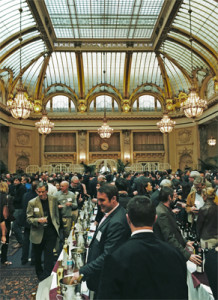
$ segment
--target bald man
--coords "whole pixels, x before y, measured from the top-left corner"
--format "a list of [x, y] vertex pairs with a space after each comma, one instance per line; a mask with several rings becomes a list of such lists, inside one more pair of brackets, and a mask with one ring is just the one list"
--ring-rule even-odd
[[60, 216], [61, 216], [62, 224], [64, 238], [68, 238], [70, 231], [72, 227], [72, 222], [77, 220], [78, 214], [78, 208], [77, 201], [73, 192], [69, 191], [69, 183], [66, 181], [62, 181], [60, 185], [61, 190], [56, 193], [55, 195], [58, 201], [58, 205]]

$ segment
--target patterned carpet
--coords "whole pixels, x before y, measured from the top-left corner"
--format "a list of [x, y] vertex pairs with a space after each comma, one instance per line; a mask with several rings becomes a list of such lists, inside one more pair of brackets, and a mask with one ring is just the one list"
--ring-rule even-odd
[[38, 281], [36, 277], [34, 268], [33, 267], [29, 268], [14, 268], [11, 266], [8, 267], [1, 267], [0, 272], [1, 272], [0, 299], [3, 300], [8, 300], [8, 299], [12, 300], [17, 300], [30, 299], [32, 293], [37, 291]]
[[15, 249], [12, 247], [16, 242], [13, 236], [10, 239], [8, 254], [8, 260], [14, 263], [10, 266], [4, 266], [0, 264], [0, 300], [21, 300], [30, 299], [32, 293], [36, 292], [38, 285], [38, 280], [35, 273], [35, 268], [29, 262], [25, 265], [21, 265], [21, 256], [22, 250], [21, 248]]

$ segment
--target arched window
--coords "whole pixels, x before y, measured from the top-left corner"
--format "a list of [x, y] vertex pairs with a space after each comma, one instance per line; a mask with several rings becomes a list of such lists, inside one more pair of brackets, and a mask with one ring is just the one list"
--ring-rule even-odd
[[73, 102], [69, 97], [62, 95], [58, 95], [53, 97], [49, 100], [46, 105], [46, 111], [49, 112], [75, 112], [75, 106]]
[[118, 112], [118, 105], [116, 101], [111, 96], [105, 95], [102, 95], [98, 96], [94, 99], [92, 101], [90, 105], [89, 110], [92, 112], [99, 112], [104, 111], [104, 106], [106, 109], [106, 111], [117, 112]]
[[161, 111], [161, 105], [160, 101], [153, 96], [151, 95], [143, 95], [134, 101], [132, 108], [133, 112], [140, 111]]

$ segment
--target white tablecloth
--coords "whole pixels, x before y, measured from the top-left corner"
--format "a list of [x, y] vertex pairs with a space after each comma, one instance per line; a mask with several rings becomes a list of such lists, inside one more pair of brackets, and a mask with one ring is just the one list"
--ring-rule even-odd
[[212, 293], [211, 288], [203, 284], [201, 284], [198, 287], [194, 288], [193, 281], [191, 273], [195, 272], [196, 270], [196, 265], [193, 263], [189, 261], [187, 263], [187, 275], [188, 293], [188, 299], [191, 300], [214, 300], [213, 294]]

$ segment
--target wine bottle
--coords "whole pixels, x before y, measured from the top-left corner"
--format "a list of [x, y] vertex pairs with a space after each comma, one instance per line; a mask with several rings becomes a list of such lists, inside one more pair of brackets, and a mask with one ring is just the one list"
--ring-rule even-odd
[[199, 246], [197, 252], [197, 254], [201, 257], [201, 261], [200, 265], [197, 265], [196, 271], [199, 273], [203, 273], [204, 271], [204, 265], [203, 261], [204, 259], [204, 255], [203, 250], [199, 244]]
[[204, 255], [203, 266], [205, 266], [205, 263], [206, 257], [209, 251], [208, 246], [208, 242], [205, 242]]
[[198, 243], [196, 239], [193, 244], [194, 250], [193, 252], [195, 253], [193, 254], [197, 254], [198, 252]]
[[189, 235], [189, 228], [187, 223], [184, 231], [184, 238], [187, 239], [188, 239]]
[[64, 274], [64, 269], [62, 265], [62, 261], [58, 261], [57, 276], [57, 293], [59, 294], [61, 293], [60, 288], [60, 280], [63, 278]]

